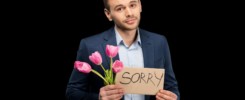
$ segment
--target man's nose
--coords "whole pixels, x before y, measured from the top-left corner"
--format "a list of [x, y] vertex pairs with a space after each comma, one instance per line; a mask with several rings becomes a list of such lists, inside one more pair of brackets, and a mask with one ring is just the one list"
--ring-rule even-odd
[[132, 12], [130, 8], [126, 8], [125, 12], [126, 16], [127, 17], [128, 17], [132, 16]]

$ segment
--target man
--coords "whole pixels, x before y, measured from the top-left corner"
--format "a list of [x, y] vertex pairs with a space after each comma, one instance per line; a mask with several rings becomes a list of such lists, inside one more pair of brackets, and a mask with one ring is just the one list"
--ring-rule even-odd
[[[79, 48], [77, 55], [77, 60], [86, 62], [90, 62], [89, 55], [96, 51], [98, 51], [102, 54], [103, 64], [108, 70], [109, 66], [109, 61], [106, 60], [105, 48], [107, 44], [113, 45], [117, 45], [119, 48], [119, 52], [115, 59], [119, 59], [123, 62], [125, 66], [135, 66], [153, 68], [165, 68], [164, 89], [160, 89], [158, 93], [154, 96], [143, 95], [135, 94], [124, 94], [123, 89], [120, 85], [110, 85], [104, 86], [103, 82], [97, 75], [93, 74], [85, 74], [78, 71], [75, 68], [72, 73], [67, 87], [67, 91], [66, 95], [69, 100], [99, 100], [97, 99], [106, 100], [120, 100], [118, 99], [130, 100], [179, 100], [180, 96], [177, 83], [172, 67], [170, 53], [167, 41], [165, 37], [142, 29], [138, 28], [140, 21], [140, 14], [142, 10], [141, 4], [141, 0], [103, 0], [105, 7], [104, 12], [109, 21], [114, 21], [115, 25], [114, 27], [97, 35], [87, 38], [81, 40]], [[96, 65], [89, 63], [95, 71], [96, 70], [103, 75], [103, 70]]]

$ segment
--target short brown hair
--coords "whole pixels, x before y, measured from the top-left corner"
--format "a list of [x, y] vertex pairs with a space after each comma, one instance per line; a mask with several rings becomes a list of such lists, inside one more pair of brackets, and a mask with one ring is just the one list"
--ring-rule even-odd
[[104, 6], [107, 10], [110, 10], [108, 2], [108, 0], [103, 0]]

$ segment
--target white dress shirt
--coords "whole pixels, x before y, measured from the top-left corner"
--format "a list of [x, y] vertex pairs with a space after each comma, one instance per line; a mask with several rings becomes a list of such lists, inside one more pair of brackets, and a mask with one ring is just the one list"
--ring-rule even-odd
[[[142, 68], [144, 67], [143, 52], [142, 53], [141, 41], [140, 37], [139, 30], [137, 30], [137, 37], [136, 39], [131, 46], [127, 46], [124, 42], [118, 31], [117, 31], [115, 27], [116, 38], [117, 44], [119, 48], [119, 53], [118, 51], [120, 61], [122, 61], [125, 67]], [[136, 94], [125, 94], [124, 96], [124, 100], [144, 100], [144, 95]]]

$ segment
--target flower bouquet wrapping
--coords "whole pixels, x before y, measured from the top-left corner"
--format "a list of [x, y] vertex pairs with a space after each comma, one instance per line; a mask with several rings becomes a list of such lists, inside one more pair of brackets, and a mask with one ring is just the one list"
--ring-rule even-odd
[[118, 53], [119, 48], [116, 46], [110, 45], [106, 45], [106, 54], [109, 58], [110, 56], [110, 67], [109, 69], [105, 69], [102, 64], [102, 59], [101, 54], [97, 51], [96, 51], [89, 56], [90, 61], [95, 64], [99, 66], [103, 69], [104, 73], [104, 76], [103, 76], [97, 71], [91, 68], [91, 66], [86, 62], [79, 61], [75, 61], [74, 66], [74, 68], [83, 73], [88, 73], [92, 72], [97, 75], [104, 80], [104, 84], [106, 85], [115, 84], [115, 80], [113, 74], [113, 72], [116, 73], [120, 72], [123, 68], [124, 67], [122, 62], [119, 60], [115, 60], [114, 63], [112, 58], [116, 56]]

